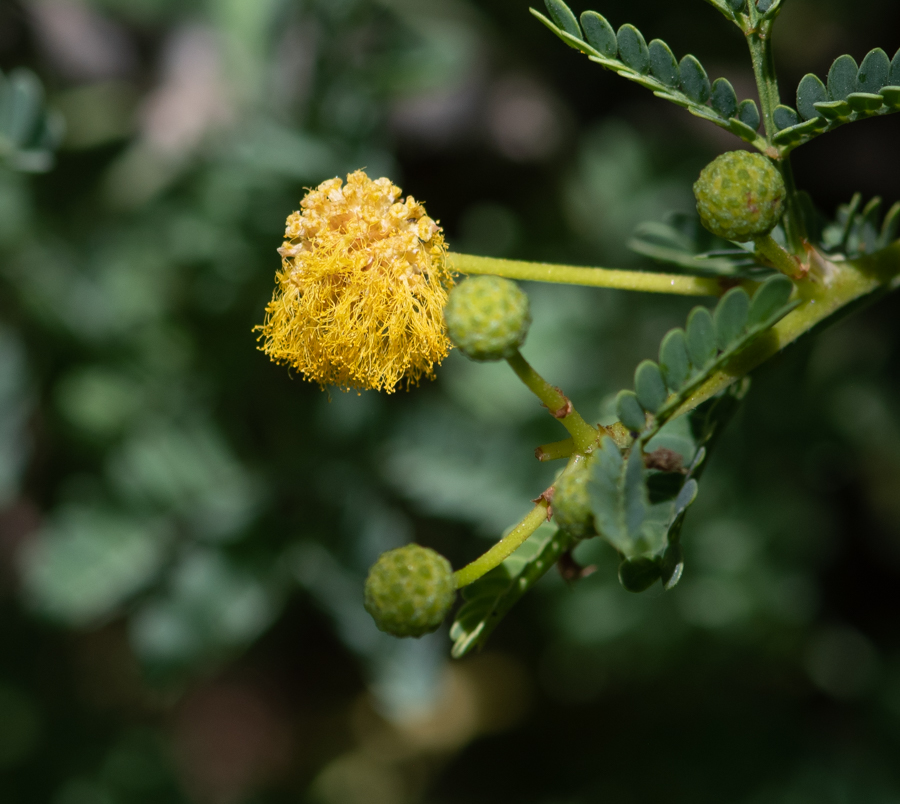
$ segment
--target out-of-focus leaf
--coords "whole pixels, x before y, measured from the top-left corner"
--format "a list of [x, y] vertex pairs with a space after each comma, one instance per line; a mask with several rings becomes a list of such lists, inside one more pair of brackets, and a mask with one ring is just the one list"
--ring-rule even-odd
[[174, 669], [185, 664], [217, 658], [224, 653], [243, 646], [256, 637], [268, 626], [277, 610], [275, 591], [247, 571], [232, 565], [219, 553], [199, 550], [184, 555], [175, 567], [165, 588], [142, 603], [132, 618], [130, 629], [131, 641], [141, 658], [150, 665], [162, 669]]
[[14, 169], [29, 172], [41, 172], [50, 169], [53, 163], [53, 152], [62, 138], [63, 124], [61, 117], [45, 109], [43, 87], [35, 75], [26, 69], [16, 69], [6, 76], [0, 70], [0, 161], [4, 161]]
[[129, 598], [152, 582], [160, 571], [172, 541], [172, 533], [164, 523], [151, 520], [140, 520], [105, 510], [80, 507], [64, 511], [46, 526], [34, 542], [28, 545], [22, 555], [21, 565], [26, 597], [36, 610], [59, 621], [76, 626], [85, 626], [114, 615]]

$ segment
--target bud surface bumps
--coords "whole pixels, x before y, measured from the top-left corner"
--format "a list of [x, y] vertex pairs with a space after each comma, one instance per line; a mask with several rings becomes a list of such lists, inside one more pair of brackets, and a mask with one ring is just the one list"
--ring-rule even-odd
[[781, 219], [786, 191], [782, 176], [769, 159], [761, 154], [735, 150], [719, 156], [704, 168], [693, 188], [702, 224], [712, 233], [727, 240], [745, 242], [768, 234]]
[[365, 584], [365, 608], [371, 614], [379, 629], [398, 637], [419, 637], [437, 629], [448, 613], [454, 602], [456, 589], [449, 561], [435, 551], [416, 544], [409, 545], [383, 553], [370, 571]]
[[512, 281], [494, 276], [478, 276], [466, 280], [452, 290], [444, 314], [450, 339], [461, 351], [473, 360], [492, 361], [511, 357], [524, 342], [531, 320], [527, 295]]
[[590, 478], [590, 464], [586, 463], [564, 474], [556, 481], [552, 504], [554, 519], [560, 528], [576, 538], [583, 538], [596, 535], [588, 485]]

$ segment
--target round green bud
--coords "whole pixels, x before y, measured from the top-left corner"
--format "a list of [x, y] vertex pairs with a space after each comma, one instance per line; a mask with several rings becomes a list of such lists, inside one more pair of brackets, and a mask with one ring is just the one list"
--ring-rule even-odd
[[479, 361], [492, 361], [511, 357], [524, 342], [531, 320], [527, 295], [512, 281], [494, 276], [476, 276], [461, 283], [451, 291], [444, 313], [450, 339], [469, 358]]
[[413, 543], [382, 554], [370, 570], [365, 583], [365, 608], [372, 616], [379, 629], [398, 637], [418, 637], [436, 630], [445, 618], [454, 603], [456, 590], [451, 566], [448, 560], [433, 550]]
[[781, 218], [786, 191], [782, 175], [769, 159], [761, 154], [735, 150], [719, 156], [703, 169], [693, 187], [701, 222], [712, 233], [727, 240], [744, 242], [769, 234]]
[[552, 501], [553, 516], [559, 528], [576, 538], [583, 538], [596, 535], [593, 514], [591, 508], [588, 485], [590, 478], [590, 463], [589, 461], [565, 473], [556, 481]]

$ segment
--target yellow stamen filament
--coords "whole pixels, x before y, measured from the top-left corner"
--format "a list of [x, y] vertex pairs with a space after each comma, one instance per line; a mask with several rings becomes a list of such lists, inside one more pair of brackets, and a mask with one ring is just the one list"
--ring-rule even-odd
[[425, 212], [424, 207], [411, 196], [400, 202], [401, 190], [385, 178], [370, 180], [362, 170], [348, 175], [346, 185], [338, 178], [325, 181], [302, 199], [301, 210], [288, 216], [276, 288], [261, 329], [262, 350], [273, 360], [293, 367], [321, 386], [334, 385], [344, 390], [376, 389], [392, 392], [404, 378], [408, 386], [434, 374], [433, 367], [447, 355], [450, 347], [443, 321], [443, 308], [453, 282], [441, 229]]

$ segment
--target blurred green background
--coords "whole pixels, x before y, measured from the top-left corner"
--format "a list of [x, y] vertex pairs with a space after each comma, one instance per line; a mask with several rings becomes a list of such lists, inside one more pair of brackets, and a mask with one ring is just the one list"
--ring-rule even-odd
[[[463, 565], [525, 512], [559, 467], [533, 461], [534, 446], [559, 437], [555, 424], [502, 365], [475, 365], [452, 353], [431, 385], [391, 395], [325, 393], [264, 359], [251, 333], [272, 291], [284, 221], [307, 187], [362, 166], [424, 200], [457, 251], [593, 265], [647, 265], [624, 247], [634, 225], [692, 205], [690, 184], [706, 161], [739, 141], [589, 63], [530, 18], [525, 0], [7, 0], [0, 8], [0, 69], [31, 68], [67, 127], [52, 170], [38, 174], [0, 168], [0, 797], [3, 804], [333, 804], [670, 802], [697, 804], [897, 804], [900, 800], [900, 299], [890, 298], [785, 353], [765, 369], [714, 457], [684, 531], [686, 574], [674, 591], [632, 595], [619, 588], [612, 551], [589, 543], [579, 557], [600, 570], [571, 588], [552, 572], [506, 619], [482, 655], [451, 663], [446, 630], [415, 642], [380, 635], [362, 607], [362, 579], [379, 552], [416, 539]], [[597, 290], [528, 285], [535, 321], [524, 354], [592, 420], [609, 417], [609, 400], [693, 302]], [[836, 55], [900, 46], [900, 12], [894, 0], [787, 0], [775, 40], [785, 97], [805, 72], [824, 74]], [[858, 190], [894, 202], [900, 195], [900, 116], [847, 126], [795, 154], [797, 180], [828, 213]], [[698, 56], [746, 97], [754, 92], [742, 39], [708, 4], [610, 0], [597, 10]]]

